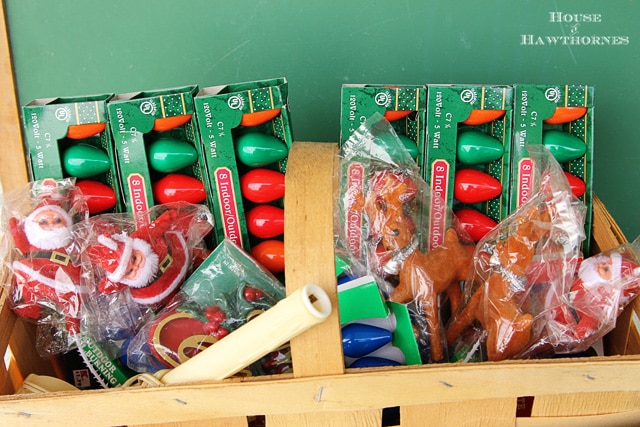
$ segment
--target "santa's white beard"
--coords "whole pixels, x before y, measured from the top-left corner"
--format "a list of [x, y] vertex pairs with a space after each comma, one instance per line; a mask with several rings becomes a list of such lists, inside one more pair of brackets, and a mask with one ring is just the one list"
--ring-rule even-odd
[[[621, 276], [621, 269], [622, 259], [620, 254], [614, 252], [609, 255], [600, 254], [584, 260], [580, 266], [579, 271], [579, 277], [585, 285], [585, 287], [598, 285], [604, 283], [616, 286]], [[603, 277], [598, 270], [598, 262], [610, 263], [609, 267], [611, 270], [611, 277], [609, 278]]]
[[72, 240], [71, 231], [69, 227], [63, 226], [48, 229], [44, 229], [36, 222], [28, 218], [24, 223], [24, 230], [30, 244], [37, 248], [44, 250], [51, 250], [65, 247], [70, 244]]
[[139, 238], [133, 238], [132, 249], [140, 252], [145, 261], [143, 265], [140, 268], [138, 276], [134, 279], [130, 279], [124, 278], [119, 281], [121, 283], [134, 288], [140, 288], [149, 284], [157, 273], [159, 261], [158, 256], [153, 250], [149, 243]]

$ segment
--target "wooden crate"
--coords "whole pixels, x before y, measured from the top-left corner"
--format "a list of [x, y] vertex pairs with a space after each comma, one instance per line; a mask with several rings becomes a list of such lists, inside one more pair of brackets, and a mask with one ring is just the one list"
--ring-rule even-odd
[[[343, 369], [339, 322], [336, 309], [327, 321], [297, 337], [291, 342], [294, 374], [174, 386], [65, 392], [36, 395], [11, 395], [28, 373], [53, 374], [55, 366], [37, 356], [34, 349], [33, 328], [13, 315], [5, 303], [1, 306], [0, 350], [11, 352], [0, 374], [3, 395], [0, 399], [0, 425], [168, 425], [172, 426], [205, 425], [245, 426], [249, 416], [263, 415], [267, 426], [379, 426], [383, 424], [383, 408], [399, 408], [399, 426], [446, 425], [528, 426], [557, 425], [639, 425], [640, 418], [640, 356], [636, 355], [554, 360], [487, 362], [474, 364], [444, 364], [391, 368]], [[286, 275], [288, 293], [307, 283], [315, 283], [327, 290], [335, 307], [337, 301], [333, 257], [333, 185], [337, 144], [296, 142], [290, 151], [287, 178], [285, 249], [287, 256]], [[597, 198], [594, 208], [594, 251], [606, 250], [624, 241], [624, 236]], [[518, 405], [529, 402], [529, 417], [517, 416]]]

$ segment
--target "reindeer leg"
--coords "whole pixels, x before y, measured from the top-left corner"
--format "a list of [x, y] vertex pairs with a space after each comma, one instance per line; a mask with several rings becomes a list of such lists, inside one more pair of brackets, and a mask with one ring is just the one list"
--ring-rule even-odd
[[534, 317], [528, 313], [522, 313], [513, 297], [510, 287], [510, 283], [500, 274], [494, 273], [489, 277], [488, 290], [489, 307], [485, 317], [486, 321], [483, 325], [488, 332], [487, 343], [487, 352], [490, 361], [497, 361], [507, 359], [516, 355], [525, 349], [530, 337], [530, 332]]
[[447, 288], [447, 293], [449, 300], [451, 311], [451, 315], [454, 316], [456, 315], [459, 309], [462, 302], [462, 292], [460, 286], [458, 282], [454, 282]]
[[441, 339], [440, 322], [438, 311], [438, 296], [434, 290], [430, 287], [428, 293], [422, 301], [430, 337], [430, 350], [431, 360], [434, 362], [441, 361], [444, 357]]
[[478, 318], [477, 314], [484, 296], [484, 286], [480, 286], [476, 291], [461, 312], [455, 315], [447, 331], [447, 342], [450, 346], [457, 337]]

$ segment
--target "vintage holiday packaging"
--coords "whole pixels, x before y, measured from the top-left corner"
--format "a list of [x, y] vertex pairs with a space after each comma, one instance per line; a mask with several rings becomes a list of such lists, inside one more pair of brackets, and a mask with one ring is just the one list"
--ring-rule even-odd
[[375, 113], [383, 115], [391, 124], [400, 139], [420, 166], [423, 161], [422, 155], [425, 136], [425, 121], [427, 88], [423, 85], [395, 85], [343, 84], [341, 94], [340, 145], [344, 143], [361, 124]]
[[164, 89], [118, 94], [108, 104], [109, 122], [118, 163], [119, 178], [123, 189], [124, 209], [129, 212], [146, 212], [154, 205], [177, 201], [196, 203], [204, 202], [206, 195], [205, 183], [203, 179], [194, 116], [193, 97], [198, 89], [196, 85]]
[[508, 216], [512, 105], [513, 88], [509, 86], [499, 85], [429, 85], [427, 104], [427, 135], [425, 149], [425, 161], [421, 172], [434, 193], [431, 202], [429, 231], [430, 248], [440, 246], [447, 226], [445, 208], [453, 209], [456, 214], [463, 208], [476, 210], [484, 221], [498, 222]]
[[[228, 238], [246, 250], [260, 244], [272, 247], [283, 245], [281, 237], [283, 220], [282, 199], [284, 188], [284, 176], [289, 148], [293, 141], [288, 100], [288, 85], [285, 77], [209, 87], [201, 90], [194, 99], [199, 133], [209, 187], [208, 197], [215, 220], [214, 232], [218, 241]], [[266, 177], [267, 182], [255, 182], [256, 173]], [[264, 184], [258, 192], [251, 192], [252, 184]], [[269, 268], [274, 273], [279, 273], [280, 268]], [[247, 182], [243, 189], [240, 181]], [[259, 223], [266, 223], [265, 227], [260, 227]]]
[[589, 253], [592, 219], [593, 173], [594, 121], [594, 87], [585, 85], [540, 85], [516, 84], [514, 95], [514, 114], [512, 159], [513, 165], [511, 178], [512, 182], [510, 209], [515, 210], [526, 201], [531, 191], [532, 167], [527, 148], [528, 144], [543, 144], [563, 167], [574, 193], [587, 207], [585, 222], [585, 229], [587, 236], [583, 244], [585, 253]]
[[118, 186], [114, 152], [107, 123], [107, 102], [112, 98], [113, 94], [99, 94], [85, 96], [36, 99], [23, 106], [22, 112], [24, 135], [28, 157], [27, 164], [31, 180], [60, 179], [70, 177], [76, 178], [78, 185], [88, 196], [101, 197], [101, 201], [96, 205], [89, 200], [91, 214], [102, 212], [115, 212], [120, 210], [120, 190]]

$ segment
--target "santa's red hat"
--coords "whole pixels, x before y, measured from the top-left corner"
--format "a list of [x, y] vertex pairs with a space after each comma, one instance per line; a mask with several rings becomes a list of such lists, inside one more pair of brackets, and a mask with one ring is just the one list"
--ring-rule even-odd
[[146, 286], [136, 288], [131, 286], [130, 290], [133, 300], [142, 305], [153, 305], [162, 303], [168, 300], [179, 288], [186, 277], [190, 263], [190, 255], [185, 238], [179, 233], [171, 231], [164, 234], [171, 254], [160, 261], [162, 273], [153, 282]]
[[88, 250], [90, 257], [99, 264], [106, 273], [107, 279], [113, 282], [118, 282], [124, 277], [133, 248], [133, 239], [126, 234], [126, 232], [109, 236], [105, 234], [99, 235], [97, 239], [97, 244], [91, 246]]

